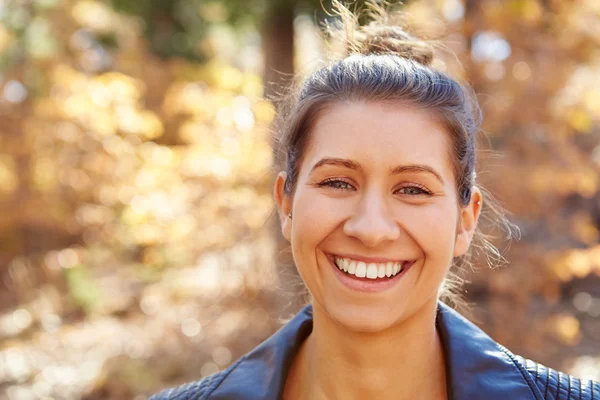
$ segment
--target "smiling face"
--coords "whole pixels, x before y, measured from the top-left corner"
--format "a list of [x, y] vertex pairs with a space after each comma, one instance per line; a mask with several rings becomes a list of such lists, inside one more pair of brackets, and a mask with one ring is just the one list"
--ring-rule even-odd
[[[400, 323], [428, 304], [435, 308], [438, 290], [454, 258], [465, 253], [476, 224], [479, 208], [470, 205], [463, 209], [459, 208], [451, 159], [449, 135], [428, 111], [396, 104], [369, 102], [335, 103], [322, 111], [310, 133], [310, 140], [302, 161], [293, 198], [283, 194], [284, 172], [277, 177], [275, 194], [282, 220], [283, 234], [291, 243], [294, 260], [304, 281], [318, 306], [334, 320], [351, 330], [365, 332], [378, 332]], [[340, 271], [335, 265], [336, 256], [346, 258], [346, 270], [353, 259], [358, 270], [362, 260], [366, 270], [379, 267], [388, 261], [404, 267], [404, 271], [393, 277], [386, 276], [371, 280]], [[472, 204], [480, 199], [480, 193], [475, 189]], [[293, 211], [293, 221], [286, 217], [289, 211]]]

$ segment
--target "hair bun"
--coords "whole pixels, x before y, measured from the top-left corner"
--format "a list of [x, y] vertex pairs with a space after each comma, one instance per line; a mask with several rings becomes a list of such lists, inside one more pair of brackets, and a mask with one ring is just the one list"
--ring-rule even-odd
[[360, 27], [354, 34], [352, 46], [350, 46], [351, 51], [365, 55], [374, 54], [391, 54], [413, 60], [423, 65], [427, 66], [432, 63], [434, 56], [434, 49], [427, 41], [421, 40], [410, 35], [400, 27], [396, 26], [388, 26], [372, 23], [368, 25]]

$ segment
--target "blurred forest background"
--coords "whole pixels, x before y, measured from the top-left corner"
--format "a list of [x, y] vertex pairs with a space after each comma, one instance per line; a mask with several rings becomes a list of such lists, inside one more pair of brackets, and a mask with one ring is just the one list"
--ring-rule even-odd
[[[319, 21], [330, 19], [317, 0], [0, 0], [0, 399], [143, 399], [160, 389], [196, 379], [223, 368], [271, 334], [301, 305], [292, 270], [286, 264], [273, 216], [271, 126], [275, 108], [269, 100], [293, 74], [309, 73], [328, 46], [319, 37]], [[415, 19], [446, 27], [447, 45], [458, 57], [441, 57], [436, 65], [471, 83], [482, 104], [488, 145], [501, 155], [482, 158], [479, 179], [512, 214], [511, 219], [521, 228], [522, 238], [504, 251], [510, 265], [492, 270], [479, 260], [466, 288], [474, 320], [510, 350], [583, 378], [600, 379], [600, 6], [597, 0], [412, 0], [402, 5]]]

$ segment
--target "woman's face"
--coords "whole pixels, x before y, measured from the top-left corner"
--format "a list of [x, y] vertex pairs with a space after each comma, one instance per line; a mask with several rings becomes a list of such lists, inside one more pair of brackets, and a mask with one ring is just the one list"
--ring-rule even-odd
[[[435, 304], [438, 290], [455, 256], [463, 255], [468, 248], [479, 212], [480, 192], [475, 188], [470, 206], [459, 208], [450, 156], [450, 136], [427, 111], [396, 104], [373, 102], [347, 102], [333, 104], [321, 112], [310, 134], [310, 141], [303, 158], [294, 197], [283, 195], [284, 172], [277, 177], [275, 195], [281, 216], [283, 234], [291, 243], [294, 260], [315, 302], [337, 322], [354, 331], [369, 332], [381, 331], [405, 320], [427, 304]], [[286, 217], [290, 211], [294, 214], [292, 220]]]

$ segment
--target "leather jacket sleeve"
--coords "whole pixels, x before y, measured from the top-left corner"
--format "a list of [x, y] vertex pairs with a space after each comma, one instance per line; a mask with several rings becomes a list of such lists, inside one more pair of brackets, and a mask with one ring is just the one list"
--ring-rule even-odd
[[224, 372], [218, 372], [200, 380], [176, 387], [167, 389], [153, 395], [148, 400], [204, 400], [209, 399], [209, 395], [219, 383]]
[[583, 380], [559, 371], [554, 370], [543, 365], [516, 355], [516, 357], [519, 363], [524, 366], [529, 374], [533, 377], [536, 384], [540, 391], [543, 395], [543, 399], [572, 400], [600, 400], [600, 383], [589, 380]]

